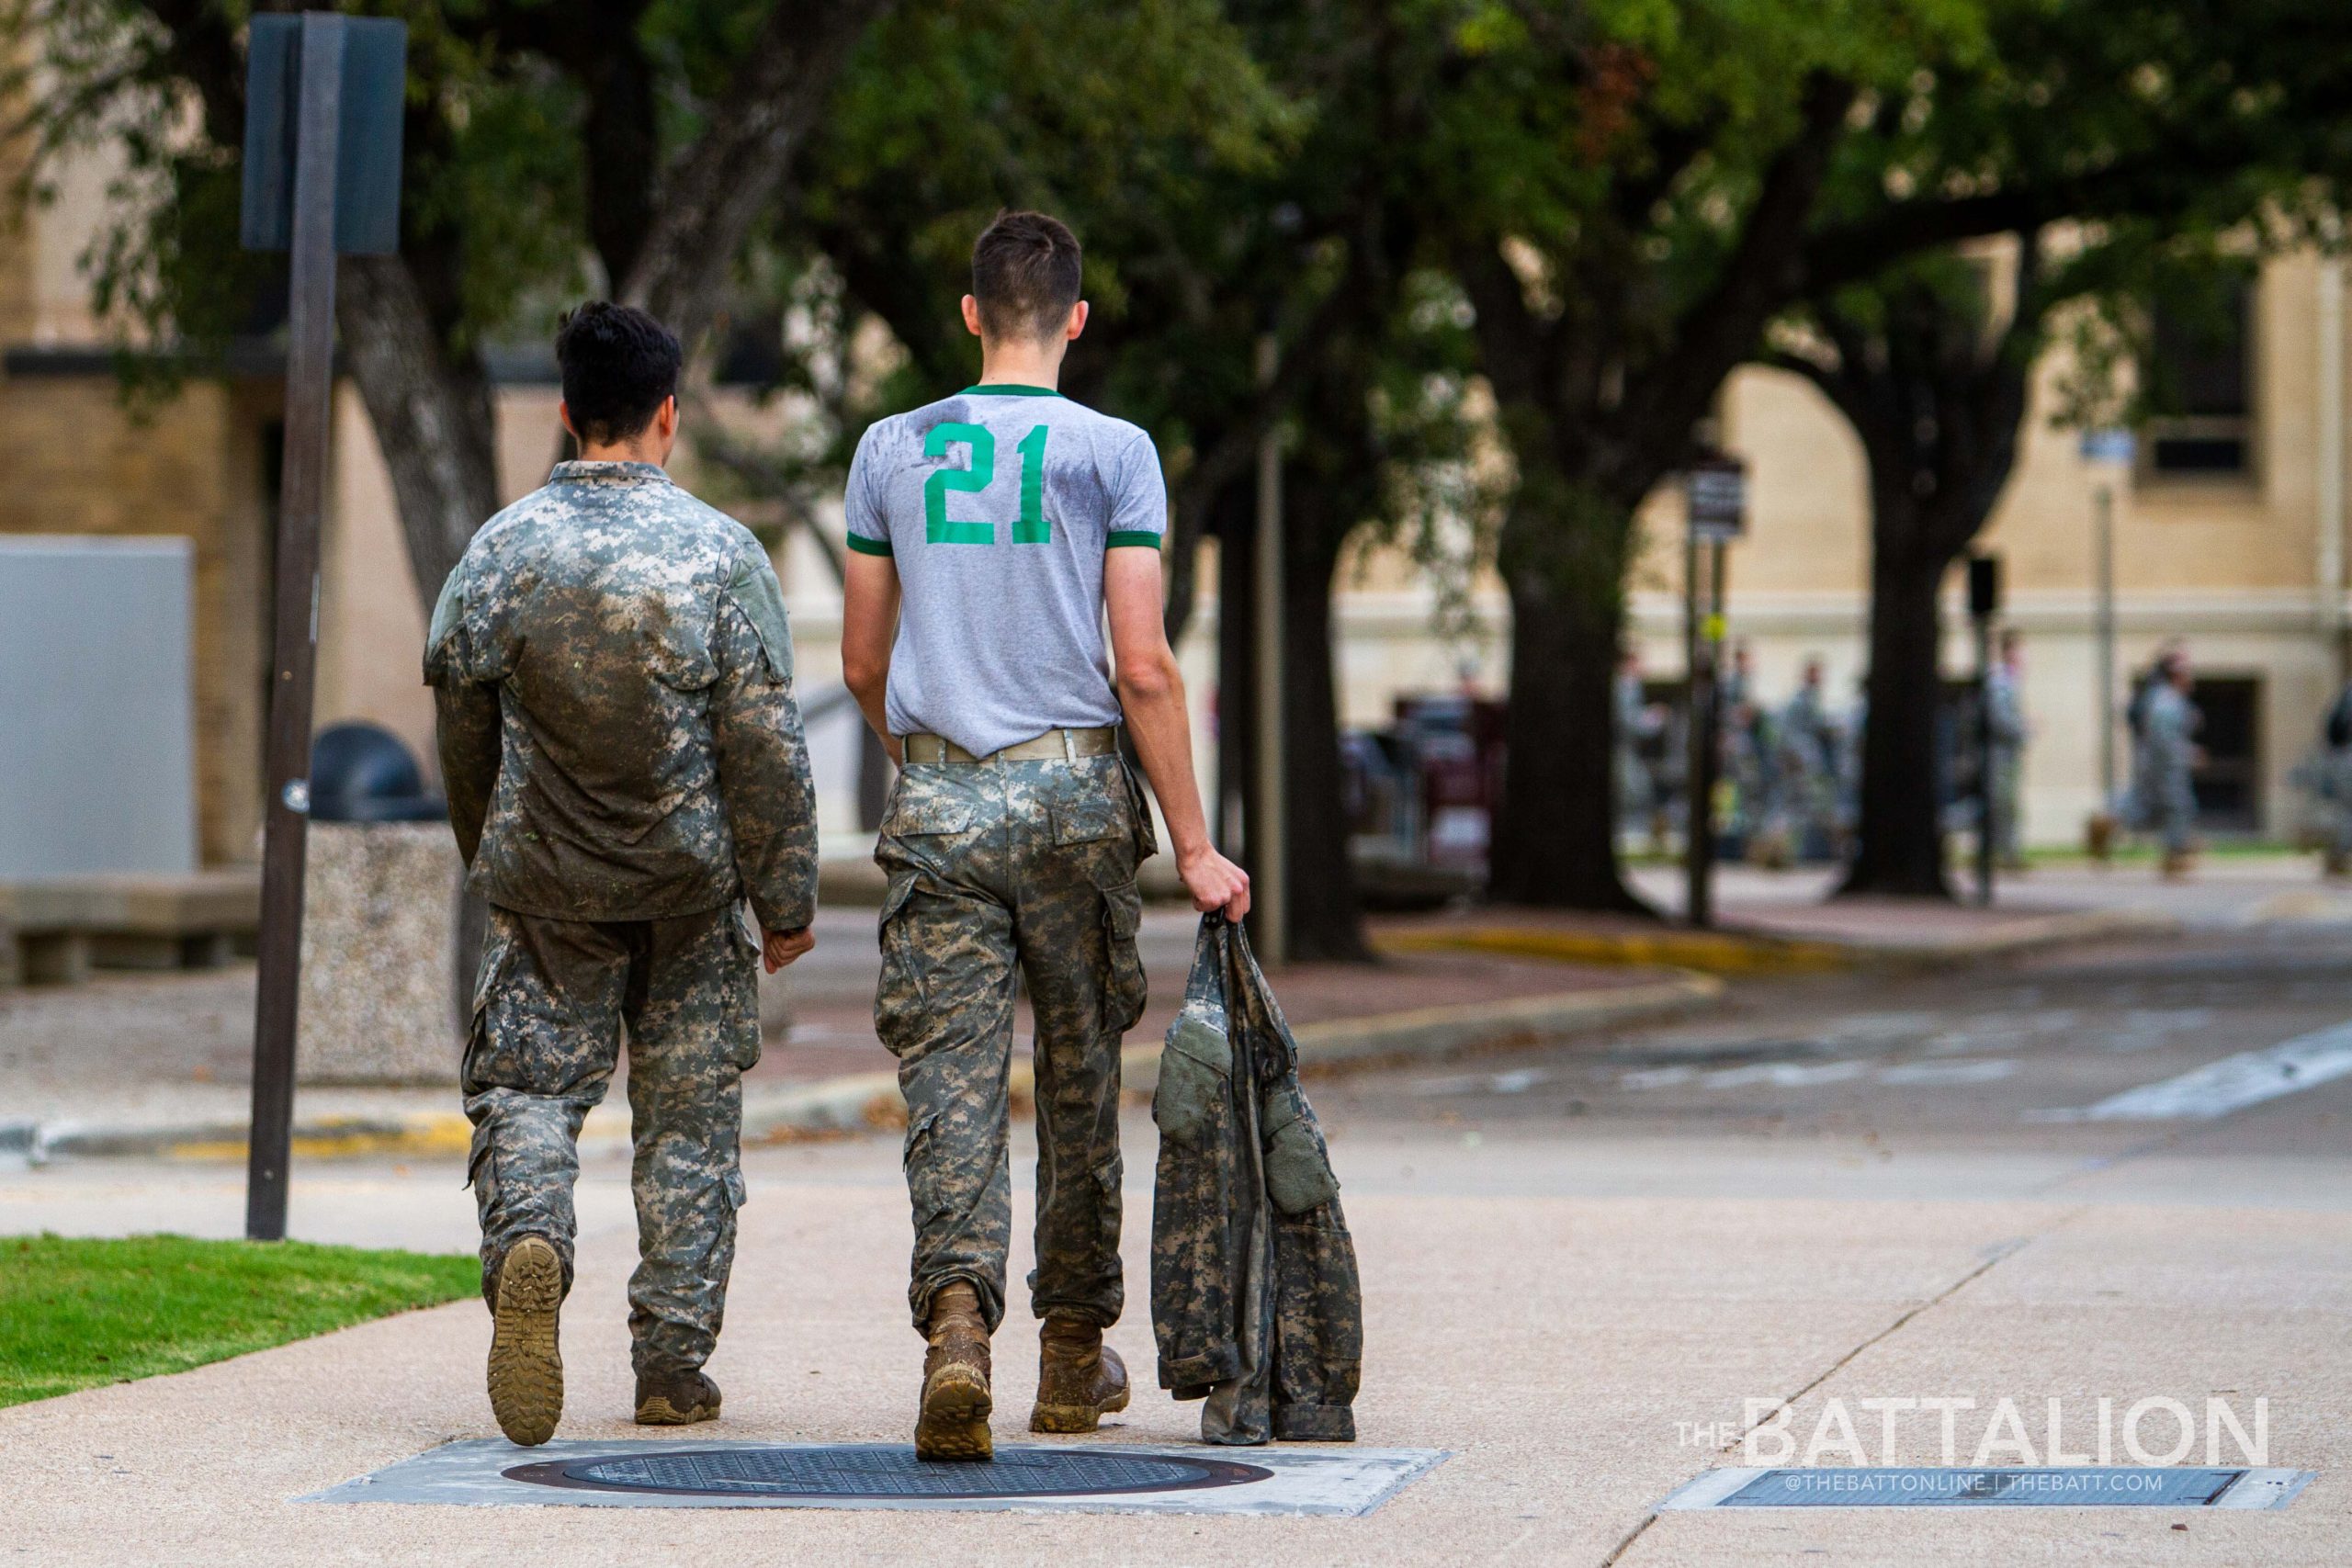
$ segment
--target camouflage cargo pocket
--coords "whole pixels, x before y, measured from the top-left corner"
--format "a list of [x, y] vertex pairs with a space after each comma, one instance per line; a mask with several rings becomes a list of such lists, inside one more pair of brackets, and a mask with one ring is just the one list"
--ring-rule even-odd
[[933, 1110], [910, 1119], [902, 1147], [902, 1167], [906, 1179], [916, 1230], [951, 1208], [950, 1174], [942, 1168], [944, 1151], [937, 1148], [936, 1127], [940, 1113]]
[[718, 981], [723, 999], [722, 1019], [728, 1061], [740, 1071], [749, 1071], [761, 1061], [763, 1046], [760, 1018], [759, 976], [763, 943], [753, 936], [739, 906], [726, 916], [732, 963]]
[[1265, 1091], [1261, 1104], [1265, 1180], [1270, 1200], [1285, 1214], [1300, 1215], [1321, 1206], [1338, 1194], [1340, 1188], [1301, 1090], [1295, 1083], [1285, 1082]]
[[1201, 1013], [1188, 1008], [1169, 1030], [1153, 1100], [1154, 1119], [1164, 1137], [1181, 1143], [1204, 1145], [1224, 1112], [1232, 1066], [1231, 1045], [1222, 1027]]
[[1104, 934], [1108, 972], [1105, 977], [1105, 1025], [1114, 1032], [1122, 1033], [1135, 1025], [1145, 1009], [1148, 994], [1147, 977], [1136, 943], [1143, 902], [1137, 884], [1131, 878], [1122, 884], [1102, 889]]

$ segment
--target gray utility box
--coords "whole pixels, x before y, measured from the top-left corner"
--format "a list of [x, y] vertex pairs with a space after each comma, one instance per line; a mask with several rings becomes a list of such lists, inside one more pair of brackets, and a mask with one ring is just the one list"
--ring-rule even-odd
[[0, 707], [9, 736], [0, 747], [0, 879], [33, 879], [96, 873], [184, 874], [196, 869], [191, 617], [192, 544], [181, 537], [104, 538], [21, 536], [0, 538]]

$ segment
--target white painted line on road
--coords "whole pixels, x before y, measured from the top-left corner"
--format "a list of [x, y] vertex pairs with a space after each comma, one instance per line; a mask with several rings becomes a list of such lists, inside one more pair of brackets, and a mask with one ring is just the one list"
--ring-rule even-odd
[[1720, 1089], [1763, 1085], [1778, 1088], [1798, 1088], [1844, 1081], [1862, 1076], [1871, 1065], [1865, 1062], [1843, 1061], [1812, 1065], [1790, 1063], [1760, 1064], [1726, 1069], [1709, 1074], [1705, 1080], [1707, 1087]]
[[1891, 1086], [1962, 1085], [1996, 1081], [2012, 1076], [2018, 1065], [2011, 1059], [1975, 1059], [1968, 1060], [1917, 1062], [1890, 1066], [1877, 1074], [1877, 1082]]
[[2181, 1076], [2120, 1093], [2087, 1107], [2029, 1111], [2028, 1120], [2055, 1122], [2206, 1120], [2224, 1116], [2250, 1106], [2312, 1088], [2352, 1074], [2352, 1021], [2306, 1034], [2274, 1046], [2223, 1058]]
[[1444, 1097], [1487, 1092], [1500, 1095], [1519, 1094], [1550, 1080], [1554, 1076], [1549, 1070], [1541, 1068], [1520, 1068], [1498, 1073], [1458, 1075], [1424, 1080], [1415, 1085], [1415, 1093], [1429, 1097]]

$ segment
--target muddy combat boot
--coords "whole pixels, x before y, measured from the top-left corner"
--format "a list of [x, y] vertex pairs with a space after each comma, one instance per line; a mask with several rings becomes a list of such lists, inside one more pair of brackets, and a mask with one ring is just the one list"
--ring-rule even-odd
[[516, 1445], [534, 1446], [547, 1442], [557, 1427], [562, 1407], [563, 1378], [559, 1345], [559, 1316], [563, 1290], [561, 1263], [553, 1246], [542, 1236], [526, 1235], [510, 1247], [498, 1269], [493, 1304], [493, 1337], [488, 1359], [487, 1388], [493, 1413], [504, 1435]]
[[698, 1371], [648, 1377], [640, 1375], [637, 1382], [635, 1421], [639, 1425], [657, 1426], [686, 1425], [718, 1418], [722, 1395], [714, 1382]]
[[976, 1290], [961, 1281], [941, 1287], [933, 1299], [915, 1448], [918, 1459], [933, 1461], [984, 1461], [992, 1459], [992, 1443], [988, 1422], [991, 1411], [989, 1340]]
[[1096, 1431], [1101, 1416], [1125, 1409], [1129, 1402], [1129, 1382], [1122, 1360], [1115, 1351], [1103, 1345], [1101, 1326], [1076, 1317], [1050, 1315], [1041, 1324], [1039, 1390], [1029, 1427], [1038, 1433], [1084, 1433]]

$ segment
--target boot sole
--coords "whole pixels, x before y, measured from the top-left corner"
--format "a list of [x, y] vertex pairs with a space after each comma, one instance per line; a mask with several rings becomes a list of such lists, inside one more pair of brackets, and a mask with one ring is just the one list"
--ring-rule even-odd
[[1057, 1434], [1082, 1434], [1096, 1431], [1102, 1416], [1124, 1411], [1130, 1403], [1130, 1391], [1123, 1387], [1110, 1399], [1099, 1404], [1037, 1404], [1033, 1410], [1029, 1429], [1036, 1433]]
[[915, 1438], [916, 1457], [928, 1461], [991, 1461], [992, 1440], [989, 1426], [993, 1401], [988, 1382], [973, 1368], [953, 1365], [942, 1368], [925, 1385]]
[[718, 1403], [691, 1405], [682, 1412], [664, 1396], [656, 1396], [649, 1399], [638, 1407], [635, 1416], [636, 1424], [650, 1426], [682, 1426], [717, 1419], [721, 1412]]
[[533, 1236], [517, 1244], [507, 1256], [500, 1270], [487, 1379], [488, 1392], [494, 1416], [505, 1437], [519, 1446], [538, 1446], [551, 1438], [561, 1416], [564, 1380], [559, 1345], [559, 1315], [562, 1292], [560, 1262], [551, 1246]]

